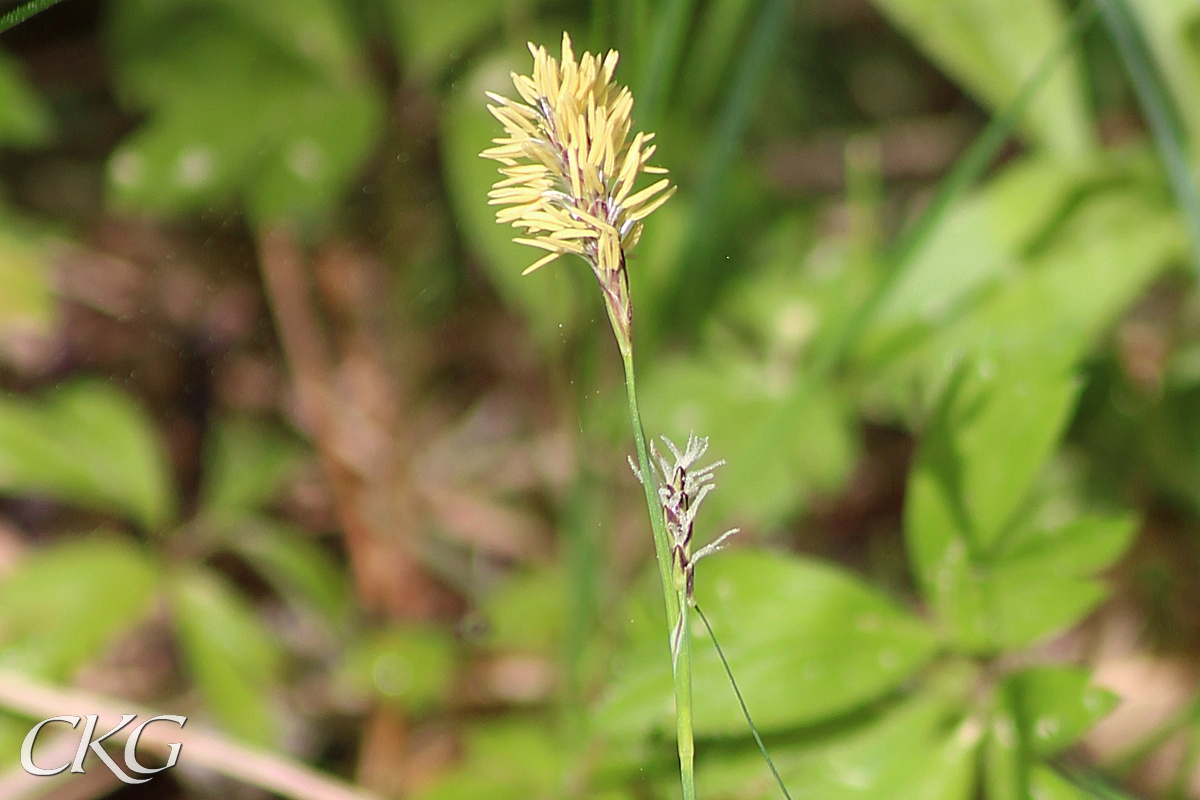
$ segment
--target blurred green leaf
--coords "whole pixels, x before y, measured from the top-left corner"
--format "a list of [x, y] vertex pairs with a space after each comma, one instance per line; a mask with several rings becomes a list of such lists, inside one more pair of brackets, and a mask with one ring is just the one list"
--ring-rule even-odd
[[[962, 716], [963, 696], [957, 692], [948, 694], [934, 687], [869, 717], [866, 721], [839, 729], [815, 731], [797, 740], [767, 743], [781, 775], [793, 797], [827, 800], [968, 800], [973, 794], [980, 722]], [[701, 752], [697, 773], [698, 795], [704, 797], [735, 797], [744, 800], [768, 800], [779, 795], [756, 749], [726, 750], [710, 757]]]
[[175, 0], [167, 4], [127, 0], [113, 5], [108, 28], [120, 92], [129, 105], [151, 108], [150, 121], [122, 144], [109, 160], [109, 191], [117, 204], [166, 213], [202, 210], [242, 200], [256, 223], [321, 214], [341, 195], [374, 144], [383, 117], [382, 99], [366, 77], [349, 26], [335, 2], [316, 0], [282, 4], [248, 4], [231, 0]]
[[1069, 367], [1088, 353], [1094, 342], [1155, 276], [1182, 256], [1186, 244], [1178, 215], [1163, 203], [1161, 187], [1155, 193], [1150, 186], [1123, 186], [1091, 194], [1075, 205], [1025, 260], [1020, 272], [962, 310], [955, 319], [943, 321], [932, 333], [878, 365], [876, 392], [909, 412], [939, 395], [948, 377], [964, 355], [977, 361], [1018, 364], [1029, 353], [1036, 353], [1039, 361]]
[[380, 697], [391, 703], [397, 703], [411, 713], [424, 713], [447, 701], [454, 684], [456, 665], [454, 639], [448, 632], [430, 627], [423, 628], [407, 627], [372, 632], [359, 641], [346, 659], [346, 679], [354, 691]]
[[161, 530], [175, 514], [172, 480], [161, 441], [144, 411], [127, 395], [104, 383], [86, 381], [59, 387], [37, 402], [10, 396], [0, 396], [0, 488], [8, 492], [44, 493], [74, 504], [130, 515], [149, 531]]
[[988, 800], [1031, 800], [1029, 775], [1030, 761], [1027, 741], [1024, 737], [1025, 732], [1019, 723], [1012, 693], [1006, 690], [998, 692], [983, 749], [983, 782]]
[[1006, 679], [1010, 690], [1019, 705], [1022, 733], [1032, 752], [1042, 756], [1052, 756], [1073, 744], [1091, 727], [1110, 712], [1119, 702], [1117, 696], [1109, 691], [1092, 685], [1090, 675], [1086, 670], [1072, 667], [1054, 666], [1028, 668]]
[[[23, 228], [3, 219], [4, 210], [0, 210], [0, 342], [27, 334], [48, 334], [56, 319], [57, 313], [48, 245]], [[5, 101], [0, 95], [0, 109]]]
[[216, 420], [205, 444], [202, 498], [203, 509], [210, 513], [235, 515], [260, 510], [273, 501], [302, 458], [305, 449], [297, 439], [260, 421], [243, 417]]
[[1037, 800], [1102, 800], [1132, 800], [1131, 796], [1115, 791], [1109, 786], [1103, 793], [1093, 793], [1065, 778], [1050, 767], [1039, 765], [1033, 768], [1031, 775], [1031, 792]]
[[184, 670], [195, 683], [207, 707], [224, 729], [248, 742], [268, 746], [275, 744], [277, 729], [272, 713], [269, 693], [280, 675], [281, 658], [274, 639], [257, 618], [246, 600], [220, 576], [206, 569], [190, 568], [171, 579], [174, 620], [182, 653]]
[[1145, 40], [1152, 53], [1156, 70], [1160, 71], [1167, 85], [1160, 88], [1169, 92], [1171, 100], [1183, 117], [1187, 130], [1182, 132], [1191, 143], [1193, 152], [1200, 141], [1200, 62], [1195, 49], [1195, 38], [1197, 27], [1200, 23], [1200, 5], [1189, 0], [1126, 0], [1125, 6], [1133, 11]]
[[702, 16], [683, 71], [689, 77], [679, 89], [684, 101], [694, 111], [706, 110], [715, 100], [721, 81], [733, 60], [741, 36], [756, 5], [755, 0], [717, 0], [702, 10]]
[[[1065, 414], [1074, 402], [1073, 378], [1053, 371], [1041, 375], [1042, 387], [1034, 390], [1039, 370], [1032, 355], [1021, 364], [1024, 375], [1004, 369], [981, 376], [970, 365], [960, 368], [925, 431], [909, 483], [905, 509], [905, 525], [909, 554], [926, 597], [949, 631], [965, 648], [982, 650], [1023, 646], [1076, 622], [1104, 596], [1103, 587], [1090, 576], [1119, 557], [1131, 539], [1134, 527], [1128, 518], [1087, 517], [1043, 528], [1028, 518], [1030, 485], [1058, 440]], [[990, 536], [980, 536], [977, 509], [1008, 508], [1005, 514], [988, 513], [983, 519], [1003, 522]], [[993, 505], [972, 503], [972, 497], [999, 488], [1007, 494]], [[971, 429], [981, 419], [992, 436], [992, 447], [981, 446], [989, 440]], [[1032, 428], [1021, 420], [1042, 420]], [[1020, 408], [1022, 397], [1029, 398], [1026, 410]], [[981, 468], [977, 464], [991, 460], [993, 465]]]
[[51, 118], [42, 101], [21, 77], [19, 63], [6, 54], [0, 51], [0, 145], [13, 146], [28, 146], [45, 143], [50, 136], [52, 128]]
[[387, 0], [393, 38], [397, 44], [405, 70], [411, 76], [425, 80], [434, 79], [491, 28], [498, 27], [506, 11], [506, 0]]
[[96, 656], [120, 634], [146, 618], [151, 613], [157, 572], [144, 550], [123, 538], [99, 534], [65, 541], [33, 552], [0, 582], [0, 661], [4, 666], [55, 680], [66, 680], [87, 660]]
[[[816, 562], [759, 553], [731, 553], [704, 562], [695, 579], [697, 600], [710, 619], [759, 729], [766, 732], [813, 723], [858, 708], [903, 683], [934, 656], [935, 638], [922, 623], [849, 574]], [[618, 737], [645, 735], [656, 729], [668, 735], [674, 732], [671, 667], [665, 632], [660, 625], [657, 634], [634, 640], [616, 668], [616, 677], [597, 712], [597, 722], [608, 735]], [[693, 639], [695, 731], [701, 736], [745, 735], [746, 723], [717, 656], [701, 626]]]
[[[996, 112], [1005, 109], [1016, 97], [1025, 79], [1035, 70], [1041, 58], [1059, 41], [1066, 22], [1060, 7], [1050, 0], [1014, 0], [1000, 4], [986, 0], [874, 0], [875, 5], [890, 17], [941, 66], [961, 81], [965, 89]], [[1094, 143], [1091, 125], [1086, 109], [1079, 60], [1070, 54], [1032, 102], [1024, 127], [1035, 142], [1063, 161], [1084, 155]]]
[[1077, 402], [1080, 381], [1074, 376], [1051, 368], [1048, 375], [1034, 355], [1016, 368], [1003, 369], [986, 362], [978, 366], [981, 397], [962, 403], [951, 412], [955, 417], [936, 455], [940, 462], [927, 462], [944, 480], [958, 485], [945, 487], [960, 492], [965, 532], [977, 552], [989, 553], [1026, 499], [1035, 478], [1059, 442]]
[[[478, 156], [503, 129], [487, 110], [486, 90], [512, 96], [511, 70], [527, 68], [515, 58], [496, 56], [481, 60], [476, 69], [462, 80], [445, 105], [440, 134], [447, 189], [465, 242], [481, 264], [504, 301], [524, 314], [535, 336], [545, 347], [560, 348], [575, 329], [581, 309], [577, 288], [579, 284], [567, 273], [573, 270], [590, 291], [594, 282], [589, 268], [579, 259], [566, 257], [525, 277], [521, 272], [540, 257], [541, 251], [512, 242], [512, 237], [519, 234], [509, 226], [502, 226], [495, 221], [495, 208], [488, 205], [487, 193], [499, 176], [496, 164]], [[600, 306], [596, 304], [596, 324], [606, 325]]]
[[710, 438], [710, 456], [729, 462], [716, 473], [720, 489], [708, 498], [702, 527], [712, 526], [712, 534], [723, 520], [747, 521], [766, 526], [777, 525], [801, 508], [809, 495], [833, 490], [847, 477], [855, 456], [856, 445], [848, 411], [830, 385], [781, 366], [761, 365], [732, 354], [662, 360], [640, 381], [643, 415], [653, 429], [681, 443], [691, 431]]
[[512, 577], [504, 582], [497, 591], [486, 599], [482, 610], [490, 624], [489, 645], [501, 649], [524, 650], [555, 654], [561, 645], [566, 613], [567, 587], [562, 571], [554, 569], [541, 569]]
[[981, 188], [954, 203], [909, 258], [872, 315], [860, 346], [866, 352], [886, 353], [916, 332], [933, 329], [953, 318], [970, 301], [998, 281], [1012, 278], [1021, 266], [1021, 257], [1033, 241], [1046, 235], [1080, 197], [1106, 183], [1129, 181], [1145, 159], [1112, 156], [1065, 163], [1054, 158], [1031, 156], [1008, 166]]
[[328, 552], [303, 531], [271, 519], [248, 517], [232, 521], [222, 527], [227, 546], [244, 559], [262, 575], [280, 595], [294, 604], [322, 613], [328, 621], [336, 625], [344, 620], [351, 606], [352, 598], [345, 570]]
[[509, 719], [472, 726], [468, 731], [464, 759], [456, 768], [440, 776], [431, 787], [414, 795], [415, 800], [460, 800], [465, 797], [480, 800], [527, 800], [548, 795], [559, 785], [563, 749], [547, 726], [530, 721]]

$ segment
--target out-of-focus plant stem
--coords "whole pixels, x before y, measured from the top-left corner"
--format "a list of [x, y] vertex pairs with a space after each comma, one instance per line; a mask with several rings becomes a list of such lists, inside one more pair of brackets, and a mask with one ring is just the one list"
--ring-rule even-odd
[[673, 573], [671, 544], [659, 500], [647, 442], [642, 424], [636, 389], [636, 382], [631, 343], [619, 341], [624, 365], [628, 403], [637, 451], [638, 465], [652, 527], [656, 554], [666, 607], [668, 631], [674, 631], [683, 616], [683, 626], [677, 652], [672, 654], [674, 689], [676, 705], [678, 749], [684, 800], [695, 800], [694, 761], [694, 740], [692, 722], [692, 685], [690, 655], [690, 632], [686, 617], [687, 607], [682, 591], [676, 587]]

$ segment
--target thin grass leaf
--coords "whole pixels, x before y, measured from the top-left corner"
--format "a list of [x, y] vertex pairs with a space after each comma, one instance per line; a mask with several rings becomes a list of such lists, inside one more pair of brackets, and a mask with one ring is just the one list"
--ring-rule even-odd
[[681, 263], [688, 268], [677, 273], [674, 285], [665, 295], [668, 299], [666, 308], [650, 316], [656, 320], [679, 313], [694, 314], [704, 307], [717, 281], [717, 262], [702, 257], [712, 242], [712, 233], [725, 181], [744, 135], [755, 100], [787, 30], [786, 19], [789, 0], [764, 0], [742, 53], [728, 93], [723, 101], [705, 159], [697, 192], [697, 206], [692, 216], [687, 248]]
[[851, 350], [878, 307], [913, 258], [941, 223], [952, 203], [984, 174], [1021, 120], [1027, 108], [1055, 71], [1061, 61], [1075, 46], [1095, 18], [1098, 9], [1086, 1], [1074, 13], [1061, 38], [1045, 56], [1023, 85], [1017, 97], [1005, 112], [991, 120], [984, 130], [939, 184], [931, 201], [921, 214], [899, 237], [884, 256], [884, 272], [875, 289], [844, 329], [836, 344], [825, 352], [824, 358], [815, 365], [817, 373], [827, 373], [836, 368]]
[[730, 667], [710, 624], [700, 607], [694, 606], [708, 633], [726, 673], [754, 739], [775, 780], [786, 800], [792, 800], [789, 792], [768, 752], [759, 732], [753, 721]]
[[641, 126], [653, 125], [660, 110], [660, 106], [669, 94], [680, 62], [685, 36], [690, 26], [695, 0], [666, 0], [659, 13], [651, 44], [651, 49], [642, 74], [641, 84], [637, 93]]
[[62, 0], [29, 0], [31, 1], [0, 16], [0, 33], [5, 32], [40, 12], [61, 1]]
[[1157, 71], [1135, 17], [1124, 0], [1094, 0], [1106, 28], [1116, 48], [1145, 117], [1190, 235], [1193, 263], [1200, 276], [1200, 194], [1190, 173], [1179, 114]]

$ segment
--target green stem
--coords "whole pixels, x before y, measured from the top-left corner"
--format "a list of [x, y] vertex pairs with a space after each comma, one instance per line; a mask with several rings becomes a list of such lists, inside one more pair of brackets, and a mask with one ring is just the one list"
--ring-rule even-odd
[[679, 644], [679, 652], [673, 661], [674, 688], [676, 703], [677, 731], [678, 749], [684, 800], [695, 800], [694, 755], [694, 741], [692, 711], [691, 634], [688, 616], [688, 607], [684, 599], [683, 593], [676, 593], [676, 604], [679, 608], [682, 620], [682, 634]]
[[676, 589], [673, 572], [671, 544], [657, 494], [656, 482], [636, 394], [636, 384], [631, 345], [618, 337], [624, 365], [628, 402], [636, 447], [639, 467], [652, 529], [667, 615], [668, 631], [673, 631], [683, 615], [683, 631], [677, 654], [673, 654], [673, 672], [676, 707], [678, 748], [684, 800], [695, 800], [694, 769], [694, 741], [692, 725], [692, 691], [690, 649], [690, 636], [686, 616], [687, 608], [682, 592]]

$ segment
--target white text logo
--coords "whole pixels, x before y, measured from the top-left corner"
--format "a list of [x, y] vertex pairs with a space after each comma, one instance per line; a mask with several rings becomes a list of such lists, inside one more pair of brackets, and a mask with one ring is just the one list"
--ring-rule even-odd
[[[112, 758], [100, 743], [120, 731], [137, 717], [133, 714], [122, 715], [121, 722], [103, 735], [95, 736], [99, 715], [88, 715], [82, 718], [85, 723], [78, 749], [73, 760], [56, 767], [44, 768], [37, 766], [33, 760], [33, 748], [37, 737], [44, 727], [52, 723], [64, 723], [76, 728], [81, 721], [80, 717], [67, 715], [54, 717], [38, 722], [25, 737], [21, 748], [20, 759], [23, 769], [31, 775], [42, 776], [52, 776], [63, 772], [69, 768], [71, 773], [83, 773], [85, 759], [90, 749], [118, 779], [127, 784], [140, 784], [149, 781], [150, 777], [138, 779], [126, 773]], [[169, 743], [169, 754], [165, 766], [151, 768], [145, 767], [137, 760], [136, 750], [139, 739], [146, 726], [158, 721], [172, 722], [183, 728], [187, 717], [175, 715], [159, 715], [144, 721], [129, 733], [124, 752], [125, 765], [129, 770], [142, 775], [153, 775], [175, 766], [178, 760], [182, 743]]]

